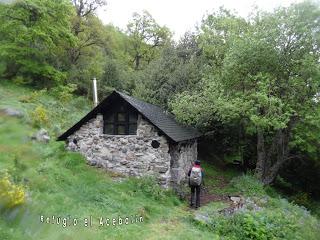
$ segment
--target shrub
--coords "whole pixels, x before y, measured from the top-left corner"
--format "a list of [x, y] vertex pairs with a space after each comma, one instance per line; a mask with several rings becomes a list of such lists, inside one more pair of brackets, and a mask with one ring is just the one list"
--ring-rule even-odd
[[13, 161], [14, 164], [12, 169], [11, 167], [8, 172], [12, 177], [12, 179], [16, 182], [20, 182], [22, 179], [22, 175], [21, 173], [25, 171], [27, 169], [27, 165], [25, 164], [21, 161], [21, 157], [16, 154], [14, 154]]
[[29, 95], [24, 95], [19, 98], [19, 101], [25, 103], [38, 102], [40, 97], [44, 95], [47, 91], [46, 89], [43, 89], [38, 91], [34, 91]]
[[47, 125], [49, 120], [47, 114], [47, 110], [41, 105], [40, 105], [35, 108], [36, 109], [32, 112], [31, 116], [33, 125], [36, 127], [40, 127], [44, 125]]
[[25, 201], [25, 192], [22, 186], [17, 185], [12, 182], [8, 173], [5, 173], [0, 179], [0, 207], [6, 209], [10, 209], [16, 206], [23, 204]]
[[292, 201], [293, 199], [293, 202], [299, 205], [301, 205], [305, 207], [310, 208], [311, 203], [311, 199], [309, 194], [305, 192], [300, 192], [298, 193], [291, 198]]
[[257, 240], [280, 239], [286, 239], [290, 240], [295, 239], [312, 239], [317, 240], [320, 233], [319, 221], [304, 209], [290, 203], [284, 199], [270, 199], [269, 203], [266, 207], [259, 211], [242, 210], [232, 215], [228, 216], [221, 215], [216, 212], [211, 214], [207, 226], [210, 230], [228, 239], [246, 240], [247, 239]]
[[154, 177], [144, 177], [146, 178], [138, 179], [133, 179], [133, 182], [136, 182], [137, 188], [138, 189], [147, 195], [151, 197], [156, 200], [162, 200], [164, 199], [166, 195], [166, 191], [159, 185]]
[[256, 179], [253, 175], [249, 174], [247, 174], [233, 178], [230, 184], [232, 185], [234, 189], [240, 193], [241, 193], [248, 196], [261, 196], [266, 195], [266, 193], [264, 189], [263, 184]]
[[31, 83], [32, 81], [32, 79], [28, 77], [17, 76], [12, 79], [12, 80], [15, 84], [20, 85], [26, 85]]
[[58, 85], [57, 87], [53, 88], [52, 89], [52, 95], [58, 98], [58, 100], [64, 103], [70, 101], [72, 99], [73, 95], [74, 92], [77, 88], [76, 84], [68, 84], [66, 85]]
[[17, 76], [12, 79], [12, 80], [15, 84], [20, 85], [24, 84], [24, 78], [21, 76]]
[[90, 105], [88, 100], [82, 97], [75, 97], [73, 101], [71, 103], [73, 107], [77, 109], [81, 109], [88, 108], [90, 106], [91, 108], [91, 105]]

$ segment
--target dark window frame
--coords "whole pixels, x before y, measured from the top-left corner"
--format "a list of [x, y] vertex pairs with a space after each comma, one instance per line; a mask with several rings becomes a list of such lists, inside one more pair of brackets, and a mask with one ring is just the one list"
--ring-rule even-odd
[[[104, 117], [103, 133], [105, 134], [112, 135], [136, 135], [137, 133], [137, 129], [138, 113], [127, 106], [119, 105], [121, 106], [117, 105], [109, 114], [105, 114]], [[112, 126], [112, 133], [106, 133], [106, 125], [108, 125], [109, 123], [109, 126]], [[124, 126], [124, 134], [119, 134], [119, 126]], [[125, 116], [125, 120], [123, 120], [119, 121], [119, 114], [124, 114]], [[135, 118], [134, 120], [131, 120], [129, 116], [133, 114], [134, 114]], [[134, 131], [129, 132], [132, 130], [128, 127], [133, 126]], [[110, 118], [111, 115], [111, 120]]]

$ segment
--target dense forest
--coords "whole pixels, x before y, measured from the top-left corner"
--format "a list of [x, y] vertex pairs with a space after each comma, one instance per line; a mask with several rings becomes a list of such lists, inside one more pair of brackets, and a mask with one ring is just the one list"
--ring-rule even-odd
[[247, 19], [225, 8], [205, 15], [194, 32], [187, 32], [176, 42], [170, 29], [161, 25], [146, 11], [135, 13], [124, 31], [112, 25], [104, 25], [97, 15], [97, 10], [102, 7], [109, 8], [105, 0], [21, 0], [0, 4], [0, 78], [17, 85], [45, 91], [62, 99], [69, 96], [82, 96], [92, 100], [92, 79], [97, 77], [100, 100], [116, 89], [162, 107], [175, 115], [181, 123], [195, 127], [204, 134], [199, 145], [200, 157], [222, 166], [238, 163], [243, 170], [254, 174], [263, 185], [274, 185], [288, 194], [297, 194], [305, 204], [311, 199], [320, 200], [320, 6], [318, 2], [307, 1], [275, 9], [272, 13], [256, 9]]

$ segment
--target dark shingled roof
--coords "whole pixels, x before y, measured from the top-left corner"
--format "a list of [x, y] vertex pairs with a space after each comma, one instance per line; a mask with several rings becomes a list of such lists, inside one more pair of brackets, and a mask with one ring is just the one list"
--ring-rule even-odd
[[150, 104], [127, 95], [123, 93], [116, 91], [112, 91], [114, 92], [107, 97], [96, 107], [77, 123], [72, 127], [60, 136], [59, 135], [58, 140], [66, 140], [68, 136], [72, 134], [81, 127], [81, 126], [101, 112], [104, 107], [113, 100], [115, 96], [119, 96], [123, 99], [144, 116], [148, 120], [155, 126], [159, 129], [168, 137], [175, 142], [179, 142], [200, 137], [202, 135], [193, 128], [181, 125], [175, 120], [173, 115], [165, 112], [165, 111], [156, 105]]

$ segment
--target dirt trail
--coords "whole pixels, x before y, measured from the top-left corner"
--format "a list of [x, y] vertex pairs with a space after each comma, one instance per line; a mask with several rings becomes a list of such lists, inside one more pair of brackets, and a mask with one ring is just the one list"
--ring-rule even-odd
[[[229, 202], [229, 199], [227, 195], [222, 195], [210, 193], [206, 190], [202, 189], [201, 191], [200, 198], [200, 206], [203, 206], [211, 202], [219, 202], [217, 201]], [[189, 197], [190, 199], [190, 196]]]
[[[216, 202], [220, 201], [228, 203], [230, 203], [230, 200], [227, 194], [215, 194], [215, 189], [221, 189], [226, 187], [229, 183], [229, 181], [222, 176], [213, 177], [209, 176], [207, 176], [207, 179], [214, 178], [214, 179], [216, 183], [214, 186], [210, 185], [211, 186], [203, 186], [201, 190], [200, 197], [200, 206], [203, 206], [211, 202]], [[186, 200], [189, 202], [190, 200], [190, 195], [189, 193]]]

